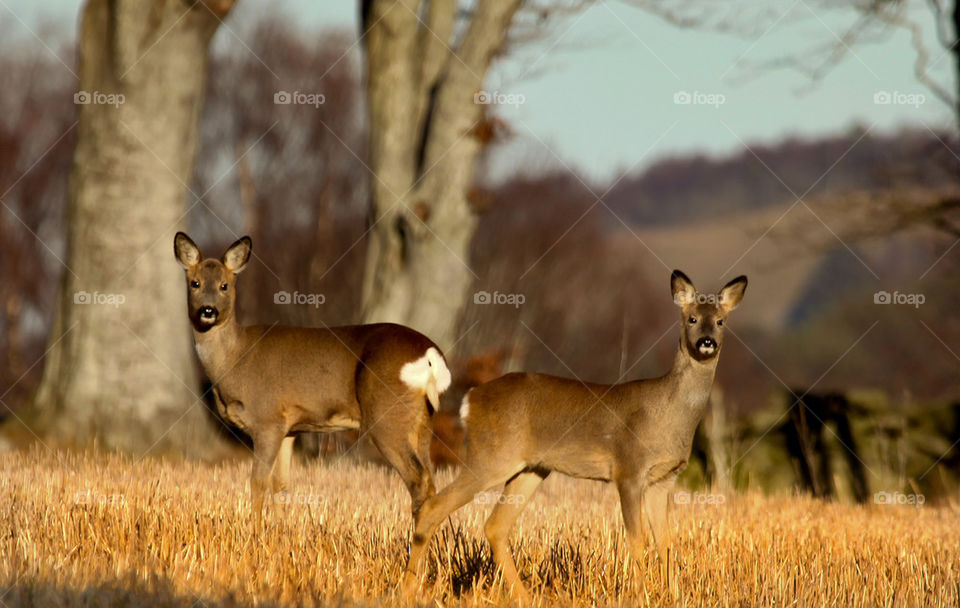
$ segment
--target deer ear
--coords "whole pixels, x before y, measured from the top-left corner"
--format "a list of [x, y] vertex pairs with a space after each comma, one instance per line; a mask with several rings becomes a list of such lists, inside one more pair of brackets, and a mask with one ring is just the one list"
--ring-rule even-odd
[[721, 290], [719, 294], [719, 304], [726, 314], [727, 313], [737, 307], [742, 299], [748, 283], [746, 275], [741, 275], [726, 284]]
[[249, 236], [244, 236], [232, 244], [223, 255], [221, 261], [229, 270], [236, 274], [241, 272], [245, 267], [251, 254], [252, 248], [252, 242]]
[[177, 232], [174, 241], [174, 250], [175, 256], [180, 263], [185, 269], [189, 269], [199, 263], [202, 259], [202, 253], [193, 241], [184, 232]]
[[691, 280], [680, 270], [674, 270], [671, 276], [671, 291], [675, 304], [681, 307], [694, 301], [696, 297], [696, 290]]

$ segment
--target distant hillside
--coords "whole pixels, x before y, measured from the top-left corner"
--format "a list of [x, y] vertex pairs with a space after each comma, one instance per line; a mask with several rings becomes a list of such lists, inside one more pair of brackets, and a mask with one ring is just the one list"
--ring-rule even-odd
[[856, 129], [845, 135], [813, 140], [790, 139], [774, 145], [751, 145], [751, 149], [728, 157], [687, 156], [662, 160], [641, 173], [624, 178], [604, 199], [610, 208], [626, 222], [641, 226], [660, 226], [720, 219], [725, 216], [767, 208], [795, 201], [790, 190], [800, 196], [808, 191], [810, 197], [854, 189], [879, 189], [916, 184], [931, 187], [948, 183], [956, 174], [956, 159], [945, 146], [946, 135], [938, 136], [926, 129], [905, 131], [889, 135], [865, 134]]

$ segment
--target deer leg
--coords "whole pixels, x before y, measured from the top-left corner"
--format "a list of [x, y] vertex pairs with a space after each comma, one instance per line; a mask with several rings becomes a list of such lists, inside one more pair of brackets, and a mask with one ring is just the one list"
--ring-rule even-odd
[[513, 597], [524, 604], [529, 603], [529, 597], [521, 581], [509, 548], [508, 540], [510, 531], [531, 497], [549, 472], [527, 471], [519, 474], [509, 481], [485, 524], [484, 531], [492, 550], [493, 558], [500, 568], [505, 583]]
[[415, 519], [425, 500], [436, 492], [430, 467], [429, 449], [432, 432], [431, 420], [426, 401], [422, 393], [406, 390], [397, 390], [371, 371], [370, 366], [376, 366], [376, 361], [365, 361], [364, 366], [357, 375], [357, 391], [364, 431], [368, 433], [383, 456], [402, 478], [411, 496], [411, 510]]
[[[432, 472], [429, 465], [429, 449], [432, 432], [431, 421], [423, 395], [404, 394], [398, 397], [380, 384], [377, 380], [365, 377], [362, 405], [367, 405], [369, 414], [375, 421], [369, 431], [370, 436], [385, 459], [398, 473], [405, 484], [411, 497], [411, 511], [415, 520], [425, 500], [436, 493]], [[383, 406], [390, 406], [389, 410], [383, 410]], [[380, 410], [387, 412], [379, 415]]]
[[659, 556], [664, 558], [664, 549], [667, 542], [668, 527], [667, 522], [669, 498], [674, 488], [675, 478], [671, 477], [649, 485], [644, 492], [643, 501], [643, 507], [655, 547]]
[[516, 470], [500, 475], [478, 476], [467, 469], [462, 469], [458, 477], [438, 493], [425, 501], [416, 519], [410, 554], [402, 585], [404, 595], [411, 596], [418, 587], [418, 569], [439, 524], [454, 511], [473, 499], [476, 494], [492, 486], [504, 482], [515, 474]]
[[626, 535], [630, 556], [638, 567], [644, 554], [645, 542], [643, 509], [644, 503], [644, 495], [639, 479], [627, 479], [618, 483], [618, 489], [620, 498], [622, 515], [626, 531]]
[[405, 484], [411, 497], [411, 509], [415, 522], [425, 501], [436, 493], [431, 471], [405, 436], [399, 437], [396, 429], [385, 427], [383, 433], [371, 432], [372, 438], [381, 453], [387, 461], [398, 473]]
[[272, 475], [272, 487], [274, 493], [287, 493], [289, 489], [290, 469], [294, 444], [296, 436], [288, 436], [283, 438], [280, 446], [278, 455]]
[[267, 428], [256, 434], [254, 438], [254, 460], [251, 479], [251, 498], [255, 528], [259, 532], [262, 528], [262, 512], [264, 499], [277, 456], [286, 433], [284, 429], [278, 428]]

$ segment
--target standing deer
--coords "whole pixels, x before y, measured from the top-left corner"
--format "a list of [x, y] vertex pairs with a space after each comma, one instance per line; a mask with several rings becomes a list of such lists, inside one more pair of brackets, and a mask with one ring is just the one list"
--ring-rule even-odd
[[418, 588], [418, 567], [437, 528], [447, 516], [485, 490], [506, 483], [503, 493], [511, 499], [498, 503], [485, 523], [485, 533], [506, 584], [520, 600], [528, 599], [507, 544], [510, 529], [541, 482], [553, 471], [576, 477], [616, 483], [631, 553], [635, 560], [643, 554], [644, 528], [648, 528], [659, 552], [665, 539], [668, 500], [678, 475], [687, 466], [695, 431], [705, 412], [716, 369], [727, 316], [741, 301], [748, 283], [745, 275], [734, 279], [717, 294], [698, 294], [690, 280], [678, 269], [671, 275], [671, 291], [681, 311], [682, 332], [672, 369], [662, 377], [613, 385], [590, 384], [571, 379], [532, 373], [512, 373], [476, 387], [465, 395], [460, 415], [466, 427], [465, 458], [458, 478], [424, 503], [418, 518], [402, 587], [408, 595]]
[[451, 376], [440, 350], [431, 340], [409, 328], [391, 323], [325, 328], [273, 326], [240, 326], [235, 315], [236, 275], [245, 268], [252, 250], [251, 238], [243, 237], [230, 246], [220, 259], [205, 258], [188, 235], [178, 232], [174, 241], [175, 255], [186, 271], [188, 310], [199, 358], [212, 385], [216, 406], [221, 417], [247, 433], [254, 443], [254, 461], [251, 480], [252, 508], [256, 527], [260, 529], [264, 495], [271, 481], [274, 492], [287, 492], [292, 449], [296, 433], [359, 429], [370, 436], [386, 460], [398, 471], [411, 496], [411, 506], [415, 519], [425, 500], [436, 493], [428, 461], [431, 436], [430, 416], [439, 405], [439, 395], [449, 387]]

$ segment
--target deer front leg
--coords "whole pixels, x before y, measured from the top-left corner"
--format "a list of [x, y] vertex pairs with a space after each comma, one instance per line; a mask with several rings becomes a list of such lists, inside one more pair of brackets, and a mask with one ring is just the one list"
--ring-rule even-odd
[[618, 489], [630, 556], [637, 567], [641, 564], [645, 548], [644, 517], [643, 518], [644, 493], [639, 479], [632, 478], [618, 482]]
[[661, 558], [665, 557], [664, 550], [668, 540], [668, 512], [669, 500], [672, 495], [675, 484], [675, 477], [671, 477], [649, 485], [644, 492], [643, 506], [647, 522], [658, 554]]
[[289, 487], [290, 471], [293, 449], [296, 437], [294, 436], [288, 436], [283, 438], [280, 447], [278, 456], [272, 478], [273, 493], [285, 493], [289, 492]]
[[277, 427], [260, 430], [253, 438], [254, 444], [254, 460], [251, 479], [251, 499], [255, 530], [259, 533], [262, 529], [262, 512], [264, 499], [277, 456], [286, 433], [284, 429]]

